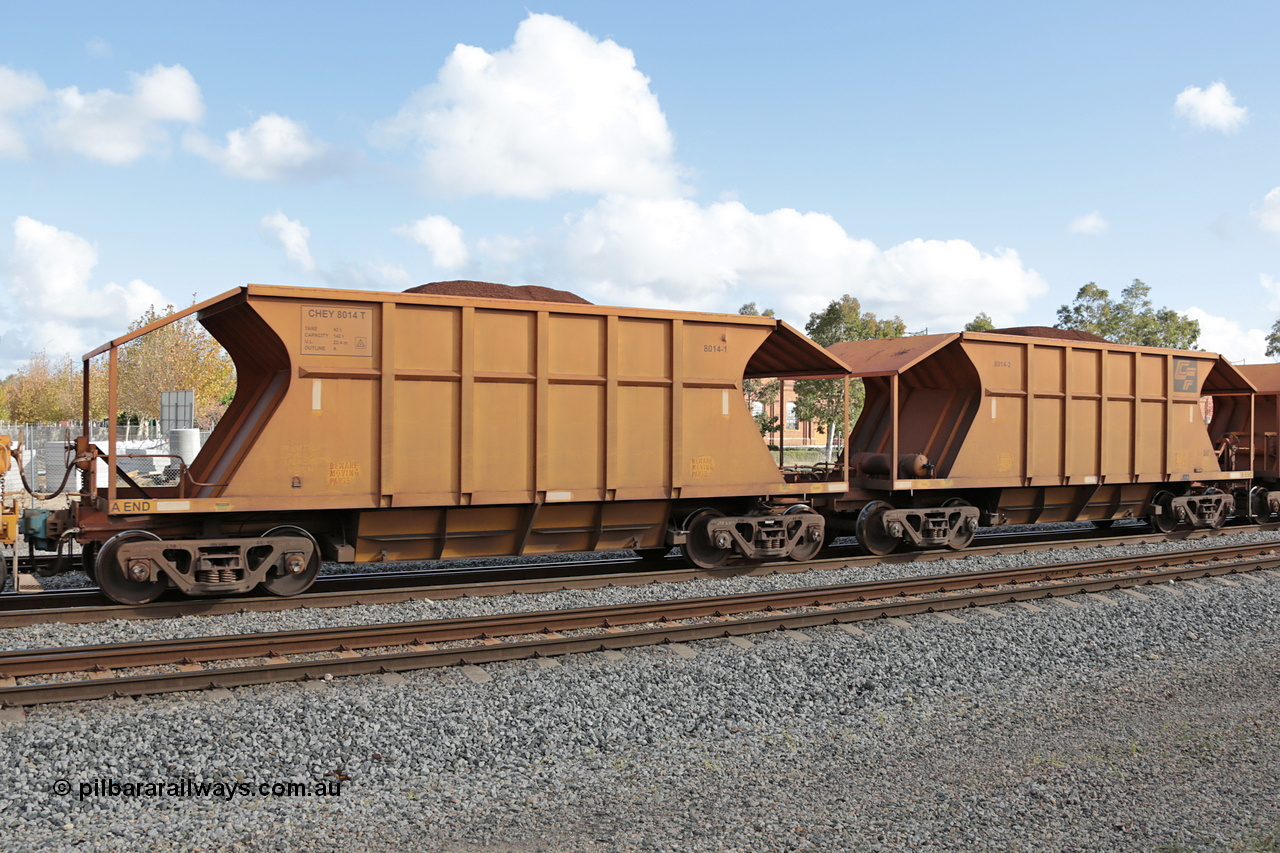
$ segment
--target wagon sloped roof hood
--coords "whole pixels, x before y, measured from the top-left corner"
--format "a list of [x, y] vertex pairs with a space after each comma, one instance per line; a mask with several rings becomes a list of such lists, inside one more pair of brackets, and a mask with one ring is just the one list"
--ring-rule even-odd
[[1212, 368], [1201, 389], [1201, 394], [1247, 394], [1256, 392], [1255, 386], [1250, 377], [1222, 356], [1204, 352], [1203, 356], [1211, 356], [1216, 359]]
[[1253, 385], [1260, 394], [1280, 394], [1280, 363], [1265, 364], [1241, 365], [1236, 367], [1239, 373]]
[[778, 321], [774, 330], [751, 357], [744, 372], [744, 378], [837, 378], [849, 375], [850, 371], [844, 362], [783, 321]]
[[827, 348], [829, 352], [848, 366], [853, 375], [861, 377], [876, 376], [888, 376], [902, 373], [959, 337], [958, 333], [885, 338], [839, 342]]

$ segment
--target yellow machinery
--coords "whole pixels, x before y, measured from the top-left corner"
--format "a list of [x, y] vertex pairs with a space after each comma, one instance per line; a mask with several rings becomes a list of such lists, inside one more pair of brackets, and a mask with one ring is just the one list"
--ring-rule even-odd
[[[17, 555], [16, 540], [20, 502], [17, 498], [8, 501], [4, 486], [4, 478], [10, 466], [12, 455], [10, 445], [11, 439], [7, 436], [0, 436], [0, 547], [5, 546], [12, 548], [12, 570], [16, 585], [17, 571]], [[3, 590], [8, 569], [4, 561], [4, 554], [0, 550], [0, 591]]]
[[17, 498], [7, 501], [2, 479], [9, 469], [12, 456], [10, 445], [11, 441], [8, 436], [0, 436], [0, 545], [13, 546], [16, 541], [17, 525], [19, 502]]

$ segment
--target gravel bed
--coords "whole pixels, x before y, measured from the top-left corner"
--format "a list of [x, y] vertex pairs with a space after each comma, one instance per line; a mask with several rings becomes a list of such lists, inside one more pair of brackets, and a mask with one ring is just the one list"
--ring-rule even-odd
[[890, 564], [815, 570], [806, 572], [690, 581], [492, 597], [409, 601], [392, 604], [240, 613], [215, 616], [189, 616], [173, 619], [74, 624], [47, 623], [0, 630], [0, 649], [28, 648], [249, 633], [360, 624], [464, 617], [496, 612], [525, 612], [766, 591], [948, 573], [977, 571], [1092, 559], [1121, 555], [1272, 541], [1280, 542], [1273, 533], [1245, 533], [1232, 536], [1148, 545], [1130, 545], [1006, 555], [980, 556], [906, 564]]
[[[479, 567], [509, 565], [514, 561], [507, 557], [498, 557], [444, 562], [428, 561], [393, 563], [322, 563], [320, 576], [353, 575], [400, 570], [407, 571], [423, 571], [438, 567]], [[560, 562], [580, 561], [585, 562], [634, 557], [632, 550], [607, 552], [546, 555], [538, 555], [521, 558], [515, 561], [531, 565]], [[41, 585], [48, 590], [76, 589], [95, 586], [88, 576], [77, 568], [57, 575], [39, 578]], [[993, 532], [1012, 533], [1058, 529], [1065, 531], [1085, 529], [1096, 530], [1093, 525], [1072, 522], [1042, 525], [1007, 525], [1000, 528], [986, 528], [979, 530], [980, 534]], [[1119, 532], [1129, 526], [1135, 529], [1146, 527], [1144, 522], [1117, 521], [1114, 531]], [[851, 544], [855, 541], [853, 537], [839, 537], [832, 544]], [[71, 564], [78, 566], [79, 545], [72, 545], [72, 552], [76, 555]], [[13, 580], [9, 577], [2, 589], [7, 591], [12, 589]], [[19, 554], [26, 554], [23, 539], [19, 536]]]
[[[485, 666], [485, 684], [454, 668], [411, 673], [392, 685], [375, 676], [238, 690], [36, 707], [23, 722], [0, 723], [0, 843], [4, 850], [385, 850], [493, 851], [764, 850], [1222, 850], [1280, 826], [1280, 578], [1266, 574], [1267, 583], [1208, 581], [1139, 599], [1125, 594], [1038, 603], [1043, 613], [1011, 605], [961, 613], [962, 625], [931, 615], [861, 625], [862, 636], [831, 628], [756, 636], [748, 649], [721, 639], [691, 644], [693, 659], [661, 647], [559, 658], [552, 667], [524, 661]], [[90, 626], [43, 626], [56, 643], [127, 636], [138, 626], [150, 634], [256, 630], [300, 622], [401, 619], [397, 606]], [[813, 583], [815, 578], [787, 576], [424, 604], [426, 616], [579, 605], [585, 602]], [[956, 569], [1048, 561], [1050, 553], [960, 561]], [[937, 572], [935, 564], [848, 570], [857, 578]], [[161, 787], [159, 793], [110, 793], [112, 784]], [[1, 632], [9, 646], [26, 644], [31, 627]], [[290, 781], [304, 787], [301, 796], [272, 795]], [[820, 572], [816, 583], [835, 583], [840, 573]]]

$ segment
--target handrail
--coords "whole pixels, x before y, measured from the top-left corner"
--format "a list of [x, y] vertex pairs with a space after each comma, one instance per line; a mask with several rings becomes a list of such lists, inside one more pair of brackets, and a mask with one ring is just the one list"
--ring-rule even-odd
[[[163, 453], [145, 454], [131, 453], [129, 454], [116, 454], [116, 459], [131, 458], [170, 458], [178, 460], [179, 471], [178, 482], [180, 497], [186, 497], [182, 487], [184, 483], [189, 483], [194, 486], [203, 487], [222, 487], [228, 483], [210, 483], [197, 480], [190, 475], [189, 467], [181, 455], [172, 453]], [[116, 463], [116, 470], [129, 486], [143, 493], [143, 497], [151, 497], [144, 489], [136, 483]]]

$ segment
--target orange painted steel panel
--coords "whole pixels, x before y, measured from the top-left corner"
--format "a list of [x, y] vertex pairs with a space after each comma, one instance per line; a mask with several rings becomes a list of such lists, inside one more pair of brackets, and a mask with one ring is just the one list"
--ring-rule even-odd
[[890, 375], [904, 371], [950, 342], [955, 335], [919, 335], [906, 338], [890, 338], [840, 342], [831, 345], [828, 350], [852, 369], [854, 375], [862, 377]]
[[[849, 440], [851, 452], [923, 454], [936, 466], [932, 479], [910, 481], [908, 488], [1018, 487], [1224, 479], [1211, 437], [1199, 413], [1200, 394], [1248, 395], [1250, 384], [1228, 362], [1213, 354], [988, 333], [964, 333], [892, 340], [846, 342], [830, 348], [859, 376], [866, 377], [867, 405]], [[866, 488], [894, 489], [889, 477], [861, 477], [854, 484]], [[898, 377], [894, 430], [894, 392], [886, 377]]]
[[741, 392], [743, 376], [769, 370], [791, 376], [843, 376], [844, 365], [788, 326], [769, 318], [553, 303], [248, 285], [204, 304], [199, 316], [237, 363], [237, 396], [191, 469], [205, 485], [188, 494], [192, 513], [276, 511], [286, 507], [359, 511], [359, 558], [422, 558], [659, 545], [672, 500], [805, 495], [805, 485], [785, 483], [764, 444]]
[[1268, 364], [1240, 365], [1235, 369], [1262, 394], [1280, 395], [1280, 363], [1270, 363]]

